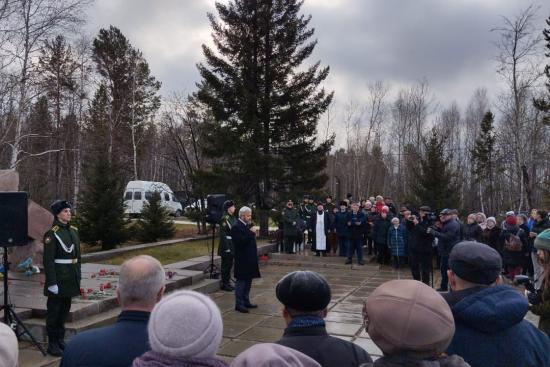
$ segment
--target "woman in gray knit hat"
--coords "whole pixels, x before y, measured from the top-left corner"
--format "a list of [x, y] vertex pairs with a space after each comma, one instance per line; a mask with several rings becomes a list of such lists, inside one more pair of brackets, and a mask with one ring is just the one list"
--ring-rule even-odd
[[443, 353], [450, 344], [455, 332], [455, 326], [452, 313], [447, 303], [439, 293], [423, 283], [413, 280], [395, 280], [384, 283], [374, 290], [367, 298], [363, 311], [366, 331], [377, 346], [383, 351], [384, 355], [373, 363], [364, 364], [360, 367], [469, 367], [470, 365], [457, 355], [447, 356]]
[[164, 298], [155, 306], [151, 314], [148, 326], [149, 342], [152, 349], [134, 360], [132, 367], [228, 367], [225, 362], [215, 357], [221, 342], [223, 329], [221, 313], [216, 304], [208, 297], [200, 293], [192, 291], [178, 291]]

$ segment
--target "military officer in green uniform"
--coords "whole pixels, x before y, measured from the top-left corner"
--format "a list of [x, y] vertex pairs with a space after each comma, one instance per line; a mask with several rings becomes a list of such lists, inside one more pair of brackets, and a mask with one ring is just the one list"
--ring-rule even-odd
[[293, 253], [294, 244], [298, 242], [298, 234], [297, 224], [300, 219], [300, 216], [298, 212], [294, 207], [292, 200], [288, 200], [285, 208], [282, 213], [283, 219], [283, 237], [284, 251], [288, 254]]
[[231, 272], [234, 256], [234, 249], [230, 232], [232, 227], [236, 220], [234, 216], [235, 206], [233, 201], [228, 200], [224, 202], [223, 207], [225, 213], [220, 222], [220, 239], [218, 249], [218, 254], [221, 258], [221, 279], [220, 288], [225, 291], [233, 291], [234, 287], [230, 284]]
[[45, 280], [44, 293], [47, 299], [46, 329], [48, 336], [48, 354], [56, 356], [61, 356], [65, 347], [64, 339], [65, 333], [64, 324], [70, 310], [72, 297], [80, 296], [81, 262], [80, 242], [77, 228], [70, 224], [71, 216], [71, 205], [67, 201], [57, 200], [51, 206], [51, 210], [55, 217], [52, 228], [44, 236], [44, 247], [43, 262], [45, 274]]

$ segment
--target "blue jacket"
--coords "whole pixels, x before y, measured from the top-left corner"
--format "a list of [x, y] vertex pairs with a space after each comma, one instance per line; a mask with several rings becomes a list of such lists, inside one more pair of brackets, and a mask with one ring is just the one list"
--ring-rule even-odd
[[68, 344], [64, 352], [60, 367], [94, 367], [98, 366], [107, 367], [120, 367], [131, 366], [135, 358], [150, 350], [148, 339], [147, 324], [151, 313], [138, 311], [123, 311], [119, 316], [116, 323], [112, 325], [83, 332], [73, 337]]
[[453, 219], [451, 219], [445, 223], [440, 231], [433, 231], [433, 236], [438, 238], [438, 249], [440, 256], [448, 257], [454, 245], [461, 240], [461, 226], [459, 222]]
[[388, 233], [388, 237], [387, 244], [391, 251], [392, 256], [406, 256], [407, 240], [408, 237], [406, 228], [404, 224], [400, 224], [396, 230], [393, 224], [389, 228]]
[[350, 230], [347, 224], [349, 220], [350, 216], [348, 211], [344, 212], [339, 211], [336, 215], [335, 218], [335, 226], [336, 232], [339, 237], [344, 237], [349, 238], [350, 236]]
[[479, 287], [443, 294], [450, 306], [455, 320], [456, 331], [453, 339], [448, 349], [448, 354], [458, 354], [473, 367], [550, 367], [550, 339], [533, 325], [524, 319], [528, 309], [528, 300], [513, 288], [505, 285], [491, 287]]

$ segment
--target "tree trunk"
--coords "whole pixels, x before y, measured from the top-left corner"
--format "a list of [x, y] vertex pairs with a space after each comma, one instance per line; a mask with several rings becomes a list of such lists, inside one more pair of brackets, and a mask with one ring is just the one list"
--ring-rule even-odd
[[259, 211], [260, 231], [260, 236], [265, 238], [269, 237], [269, 211], [264, 209], [260, 209]]

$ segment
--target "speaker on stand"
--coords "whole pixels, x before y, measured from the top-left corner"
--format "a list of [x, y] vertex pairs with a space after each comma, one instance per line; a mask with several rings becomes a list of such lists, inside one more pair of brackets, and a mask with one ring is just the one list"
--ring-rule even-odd
[[217, 279], [220, 273], [218, 268], [214, 262], [215, 234], [216, 230], [216, 226], [221, 220], [224, 214], [223, 209], [223, 204], [226, 200], [226, 194], [214, 194], [207, 196], [206, 221], [211, 224], [212, 230], [211, 244], [210, 263], [204, 271], [204, 272], [209, 274], [210, 279]]
[[46, 356], [46, 352], [33, 336], [14, 310], [14, 306], [9, 303], [9, 290], [8, 273], [9, 269], [8, 252], [8, 247], [21, 246], [27, 245], [28, 239], [28, 200], [26, 192], [0, 192], [0, 245], [3, 249], [2, 265], [3, 267], [3, 303], [0, 307], [4, 314], [4, 323], [12, 328], [19, 339], [22, 335], [27, 335], [33, 344]]

